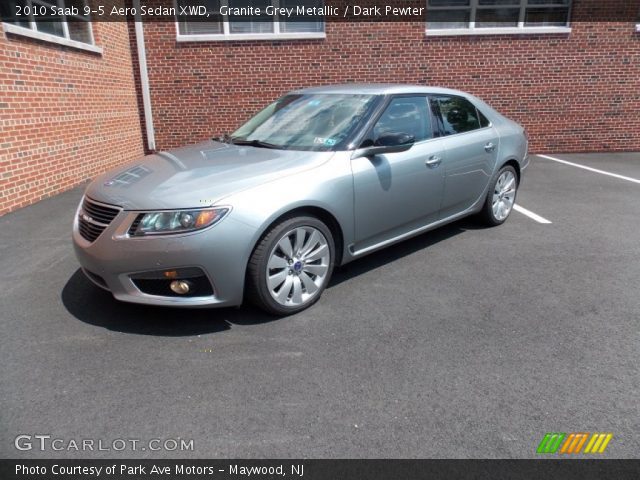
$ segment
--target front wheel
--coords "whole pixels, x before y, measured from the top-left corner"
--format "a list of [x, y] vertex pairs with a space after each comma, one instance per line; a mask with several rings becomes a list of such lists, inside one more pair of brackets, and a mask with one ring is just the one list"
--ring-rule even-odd
[[284, 220], [270, 229], [255, 248], [249, 263], [247, 280], [248, 298], [259, 307], [268, 312], [277, 315], [289, 315], [305, 309], [314, 304], [328, 284], [334, 267], [335, 247], [332, 233], [323, 222], [313, 217], [295, 217]]
[[488, 192], [486, 200], [481, 214], [484, 221], [487, 225], [492, 226], [500, 225], [506, 221], [514, 206], [517, 193], [518, 183], [516, 170], [511, 165], [507, 165], [501, 168], [496, 178]]

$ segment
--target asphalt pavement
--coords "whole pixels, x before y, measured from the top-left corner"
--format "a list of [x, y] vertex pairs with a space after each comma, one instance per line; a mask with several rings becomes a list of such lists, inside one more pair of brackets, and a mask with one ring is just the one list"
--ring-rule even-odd
[[[155, 308], [120, 303], [85, 279], [78, 269], [70, 239], [71, 221], [83, 190], [78, 188], [0, 218], [0, 458], [530, 458], [546, 432], [610, 432], [614, 435], [602, 458], [634, 458], [640, 451], [640, 293], [640, 184], [544, 158], [534, 158], [518, 196], [519, 205], [552, 223], [543, 223], [516, 211], [502, 227], [486, 229], [467, 219], [378, 252], [338, 270], [318, 305], [292, 317], [274, 319], [253, 308], [188, 310]], [[640, 154], [558, 155], [552, 157], [640, 180]], [[153, 438], [159, 448], [168, 440], [185, 441], [193, 449], [150, 449]], [[83, 440], [94, 440], [94, 451], [72, 447]], [[44, 451], [35, 435], [50, 435]]]

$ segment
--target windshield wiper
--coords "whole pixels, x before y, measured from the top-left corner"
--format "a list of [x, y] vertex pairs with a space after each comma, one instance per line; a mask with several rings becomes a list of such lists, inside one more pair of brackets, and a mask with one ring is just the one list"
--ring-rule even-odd
[[282, 148], [281, 146], [259, 140], [250, 140], [232, 137], [229, 137], [230, 142], [237, 145], [246, 145], [261, 148], [278, 149]]

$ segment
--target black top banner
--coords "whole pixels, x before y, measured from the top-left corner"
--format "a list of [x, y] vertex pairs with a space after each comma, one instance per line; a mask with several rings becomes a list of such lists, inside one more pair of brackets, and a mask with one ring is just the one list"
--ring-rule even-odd
[[565, 480], [578, 479], [636, 479], [640, 477], [640, 460], [425, 460], [132, 460], [115, 460], [0, 460], [0, 479], [5, 480], [66, 480], [89, 479], [120, 480], [173, 479], [215, 479], [226, 480], [244, 478], [268, 480], [285, 478], [311, 480], [368, 480], [475, 479], [561, 479]]
[[449, 24], [454, 26], [467, 24], [471, 21], [489, 27], [510, 27], [522, 22], [530, 26], [555, 26], [578, 22], [640, 22], [640, 6], [635, 0], [560, 0], [552, 2], [521, 2], [517, 0], [475, 4], [470, 0], [289, 0], [269, 1], [241, 0], [232, 2], [217, 0], [61, 0], [39, 0], [35, 2], [24, 0], [2, 0], [0, 7], [3, 21], [18, 24], [34, 21], [57, 21], [63, 19], [69, 22], [90, 20], [100, 22], [134, 21], [153, 22], [174, 22], [178, 20], [194, 22], [230, 21], [237, 22], [395, 22], [419, 22], [432, 21], [442, 25]]

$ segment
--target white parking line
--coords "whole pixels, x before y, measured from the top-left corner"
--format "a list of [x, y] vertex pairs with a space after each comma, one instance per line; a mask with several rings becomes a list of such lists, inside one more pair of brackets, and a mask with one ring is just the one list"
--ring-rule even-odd
[[524, 208], [517, 204], [514, 204], [513, 209], [518, 212], [534, 220], [539, 223], [544, 224], [552, 224], [552, 222]]
[[540, 154], [536, 156], [543, 158], [572, 166], [593, 172], [632, 182], [640, 184], [640, 180], [634, 178], [612, 173], [578, 164], [557, 158], [545, 155], [540, 155]]

